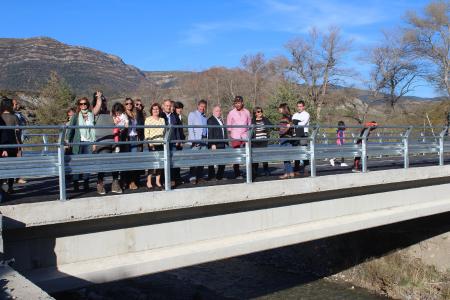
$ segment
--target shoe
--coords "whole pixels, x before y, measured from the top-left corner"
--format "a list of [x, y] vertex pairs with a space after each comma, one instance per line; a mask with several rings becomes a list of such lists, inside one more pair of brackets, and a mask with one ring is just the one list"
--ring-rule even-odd
[[240, 180], [244, 179], [245, 178], [241, 175], [237, 176], [236, 175], [235, 179]]
[[138, 188], [138, 187], [135, 182], [132, 181], [129, 185], [129, 189], [132, 190], [137, 190]]
[[197, 184], [197, 181], [195, 177], [190, 177], [189, 180], [190, 183], [194, 185]]
[[287, 179], [291, 177], [287, 174], [285, 174], [278, 177], [280, 179]]
[[176, 187], [176, 182], [175, 181], [171, 181], [171, 187], [174, 188]]
[[206, 182], [205, 179], [201, 178], [197, 179], [199, 180], [196, 180], [196, 184], [200, 184]]
[[330, 159], [329, 161], [331, 166], [333, 166], [334, 168], [335, 164], [335, 160], [334, 159]]
[[355, 173], [359, 173], [362, 171], [358, 169], [352, 169], [352, 172]]
[[28, 182], [26, 180], [22, 178], [18, 178], [16, 181], [16, 183], [20, 184], [24, 184]]
[[289, 176], [289, 178], [295, 178], [295, 173], [290, 173]]
[[158, 186], [158, 185], [155, 187], [153, 187], [157, 190], [162, 191], [164, 190], [164, 187], [161, 185]]
[[345, 163], [341, 163], [340, 166], [342, 167], [346, 167], [349, 165]]
[[148, 186], [147, 184], [147, 190], [150, 191], [154, 191], [154, 189], [155, 191], [154, 186]]
[[10, 186], [9, 188], [8, 186], [7, 193], [9, 194], [13, 194], [14, 192], [14, 190], [12, 186]]
[[105, 189], [103, 184], [98, 183], [97, 186], [97, 193], [101, 195], [105, 195], [106, 193]]
[[269, 171], [264, 171], [264, 175], [267, 176], [271, 176], [271, 172]]
[[112, 187], [111, 192], [121, 194], [123, 193], [123, 190], [121, 188], [119, 183], [117, 179], [112, 181]]

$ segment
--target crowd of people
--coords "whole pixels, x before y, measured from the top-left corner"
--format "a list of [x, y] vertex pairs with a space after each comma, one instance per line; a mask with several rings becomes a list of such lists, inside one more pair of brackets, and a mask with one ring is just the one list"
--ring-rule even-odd
[[[306, 109], [305, 102], [301, 100], [297, 102], [296, 111], [293, 115], [287, 103], [280, 104], [278, 108], [279, 120], [275, 125], [265, 116], [263, 108], [255, 107], [252, 113], [246, 108], [242, 96], [236, 96], [233, 102], [233, 109], [224, 117], [221, 105], [213, 105], [211, 117], [206, 115], [208, 102], [204, 100], [198, 101], [196, 109], [188, 114], [187, 121], [183, 116], [184, 104], [167, 99], [160, 104], [154, 102], [146, 112], [143, 102], [139, 99], [126, 98], [124, 102], [118, 102], [108, 105], [108, 100], [99, 90], [93, 94], [92, 102], [86, 97], [78, 99], [75, 107], [66, 110], [67, 118], [66, 125], [76, 126], [67, 130], [65, 138], [67, 155], [79, 155], [95, 153], [113, 153], [126, 152], [133, 153], [145, 151], [162, 151], [166, 125], [197, 125], [197, 127], [189, 127], [187, 141], [183, 128], [179, 127], [172, 128], [169, 138], [170, 151], [180, 151], [188, 147], [195, 152], [205, 148], [215, 151], [219, 149], [244, 147], [250, 131], [250, 125], [253, 125], [252, 137], [252, 147], [257, 148], [268, 147], [269, 143], [270, 131], [276, 131], [280, 147], [307, 146], [310, 122], [310, 115]], [[145, 186], [150, 190], [162, 190], [164, 172], [160, 169], [152, 170], [116, 171], [111, 173], [112, 178], [111, 193], [122, 193], [125, 189], [136, 190], [141, 184], [139, 178], [146, 174]], [[0, 125], [26, 125], [26, 120], [20, 112], [18, 101], [3, 97], [1, 103]], [[291, 161], [284, 161], [284, 173], [278, 178], [285, 179], [301, 175], [308, 176], [307, 168], [309, 161], [295, 160], [293, 165]], [[0, 130], [0, 145], [23, 143], [20, 130], [5, 130]], [[225, 165], [214, 166], [209, 165], [206, 180], [225, 180]], [[190, 167], [188, 181], [194, 185], [204, 181], [204, 166]], [[78, 192], [81, 183], [85, 191], [89, 190], [89, 182], [90, 174], [71, 175], [74, 190]], [[176, 186], [184, 182], [179, 168], [172, 168], [170, 181], [172, 186]], [[105, 183], [105, 173], [99, 172], [97, 176], [97, 194], [106, 194]], [[336, 142], [341, 146], [345, 143], [345, 124], [341, 121], [338, 125]], [[11, 157], [20, 156], [20, 148], [0, 149], [1, 157]], [[238, 164], [233, 164], [233, 178], [242, 179], [244, 175]], [[266, 161], [262, 164], [264, 176], [272, 175]], [[253, 163], [253, 178], [259, 175], [259, 163]], [[14, 179], [8, 179], [8, 192], [13, 193]], [[360, 169], [359, 161], [355, 160], [355, 170]], [[162, 126], [142, 129], [142, 125]], [[217, 127], [206, 127], [206, 125], [216, 125]], [[334, 165], [334, 158], [329, 162]]]

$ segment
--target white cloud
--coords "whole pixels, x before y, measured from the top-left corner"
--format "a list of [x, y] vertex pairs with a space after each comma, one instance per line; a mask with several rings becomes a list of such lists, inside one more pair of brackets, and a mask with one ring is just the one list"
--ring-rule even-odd
[[277, 30], [289, 32], [296, 32], [300, 33], [305, 32], [312, 27], [316, 27], [320, 29], [325, 29], [332, 25], [347, 28], [375, 24], [383, 21], [385, 17], [378, 7], [366, 3], [357, 4], [349, 4], [339, 1], [325, 1], [303, 0], [292, 1], [272, 0], [264, 1], [263, 11], [266, 16], [272, 16], [271, 28]]
[[211, 22], [199, 23], [192, 25], [190, 29], [182, 33], [183, 38], [182, 38], [181, 42], [185, 44], [194, 45], [202, 45], [211, 42], [214, 37], [218, 34], [225, 32], [240, 30], [258, 30], [259, 28], [258, 24], [248, 21], [224, 21], [222, 22]]
[[343, 33], [355, 35], [356, 39], [363, 41], [364, 37], [354, 32], [359, 31], [361, 26], [372, 25], [386, 21], [386, 14], [378, 1], [355, 2], [351, 3], [335, 0], [322, 1], [318, 0], [264, 0], [260, 1], [252, 0], [248, 0], [252, 8], [246, 16], [244, 22], [242, 18], [234, 17], [229, 18], [212, 22], [202, 22], [194, 24], [182, 33], [182, 37], [181, 42], [189, 45], [203, 45], [212, 42], [216, 36], [226, 32], [239, 31], [245, 30], [250, 31], [284, 32], [294, 34], [303, 34], [309, 31], [313, 27], [324, 30], [331, 26], [337, 26], [342, 28]]

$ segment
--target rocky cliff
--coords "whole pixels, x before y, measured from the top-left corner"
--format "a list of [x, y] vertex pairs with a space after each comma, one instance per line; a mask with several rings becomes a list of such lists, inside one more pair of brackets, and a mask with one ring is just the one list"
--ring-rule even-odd
[[0, 89], [14, 91], [25, 91], [34, 92], [39, 90], [47, 81], [51, 71], [56, 71], [72, 88], [78, 94], [90, 93], [99, 88], [109, 95], [120, 95], [134, 91], [140, 86], [145, 85], [149, 80], [142, 71], [135, 67], [124, 63], [119, 57], [96, 50], [84, 47], [70, 46], [50, 38], [41, 38], [18, 39], [6, 38], [0, 38]]

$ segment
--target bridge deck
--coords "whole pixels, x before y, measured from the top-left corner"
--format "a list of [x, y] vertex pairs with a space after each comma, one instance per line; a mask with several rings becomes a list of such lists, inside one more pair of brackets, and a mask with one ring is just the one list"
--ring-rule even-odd
[[[58, 200], [59, 194], [59, 185], [57, 177], [48, 177], [44, 178], [39, 178], [27, 179], [27, 184], [15, 184], [15, 193], [11, 195], [10, 200], [6, 202], [0, 203], [0, 206], [7, 205], [12, 205], [24, 203], [33, 203], [45, 201]], [[403, 158], [399, 157], [377, 159], [371, 158], [368, 164], [370, 170], [385, 170], [399, 168], [403, 168]], [[348, 167], [331, 167], [328, 161], [320, 160], [317, 164], [317, 176], [322, 176], [336, 174], [341, 174], [350, 173], [352, 168], [352, 161], [346, 159]], [[67, 190], [68, 199], [73, 199], [91, 197], [103, 197], [95, 192], [96, 174], [92, 174], [90, 181], [90, 189], [87, 193], [81, 189], [75, 193], [70, 185]], [[196, 185], [186, 182], [178, 186], [177, 189], [192, 188], [200, 186], [209, 186], [241, 183], [246, 180], [227, 179], [220, 181], [206, 181]], [[438, 161], [437, 157], [427, 156], [418, 156], [410, 158], [410, 167], [420, 167], [437, 165]], [[282, 164], [270, 164], [271, 176], [260, 176], [256, 178], [256, 182], [264, 181], [279, 180], [277, 177], [283, 173]], [[123, 194], [129, 194], [147, 192], [146, 186], [141, 187], [137, 190], [126, 190]], [[232, 178], [232, 170], [231, 166], [227, 166], [225, 174], [225, 178]], [[108, 176], [105, 178], [107, 191], [110, 191], [111, 178]], [[182, 177], [188, 179], [188, 170], [182, 170]], [[450, 163], [450, 155], [445, 157], [445, 163]], [[145, 177], [141, 176], [142, 185], [145, 185]], [[105, 196], [115, 195], [109, 192]], [[207, 173], [207, 167], [205, 167], [205, 177]]]

